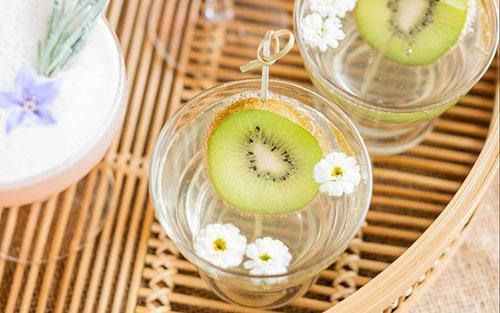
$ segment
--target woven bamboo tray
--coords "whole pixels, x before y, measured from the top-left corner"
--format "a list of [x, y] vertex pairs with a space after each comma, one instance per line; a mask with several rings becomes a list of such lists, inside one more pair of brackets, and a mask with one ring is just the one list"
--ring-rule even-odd
[[[0, 254], [14, 248], [27, 255], [61, 255], [68, 228], [75, 237], [85, 220], [99, 224], [99, 215], [106, 213], [101, 233], [81, 249], [79, 253], [57, 262], [42, 264], [13, 263], [0, 259], [0, 312], [269, 312], [240, 308], [224, 303], [209, 291], [197, 274], [195, 267], [183, 258], [155, 221], [147, 190], [148, 163], [156, 136], [168, 117], [184, 102], [200, 91], [219, 82], [242, 78], [237, 67], [255, 57], [255, 48], [267, 29], [292, 28], [292, 0], [236, 0], [235, 19], [227, 24], [211, 23], [203, 18], [203, 0], [112, 0], [107, 13], [111, 24], [116, 30], [125, 53], [129, 83], [128, 111], [120, 137], [116, 139], [104, 161], [78, 184], [45, 202], [15, 211], [0, 207]], [[467, 225], [498, 165], [498, 102], [495, 98], [498, 60], [484, 77], [462, 101], [438, 120], [434, 131], [424, 143], [399, 156], [379, 157], [374, 160], [374, 197], [365, 226], [346, 252], [329, 269], [322, 272], [319, 280], [304, 297], [277, 311], [290, 312], [403, 312], [435, 277], [442, 266], [457, 249], [467, 230]], [[311, 86], [296, 47], [290, 54], [272, 67], [272, 75]], [[170, 54], [170, 61], [165, 62], [146, 35], [148, 25], [154, 29]], [[20, 243], [10, 242], [20, 216], [29, 221]], [[68, 211], [75, 209], [86, 217], [70, 219]]]

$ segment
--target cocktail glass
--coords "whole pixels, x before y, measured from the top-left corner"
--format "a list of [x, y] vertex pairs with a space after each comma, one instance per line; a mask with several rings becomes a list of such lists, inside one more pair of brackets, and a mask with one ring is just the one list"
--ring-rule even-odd
[[[320, 272], [329, 266], [345, 249], [364, 221], [371, 197], [372, 185], [370, 160], [361, 137], [349, 119], [336, 104], [301, 86], [288, 82], [271, 80], [269, 87], [269, 99], [278, 98], [287, 103], [291, 103], [301, 116], [311, 121], [317, 133], [321, 133], [324, 140], [331, 149], [353, 156], [359, 165], [362, 179], [354, 193], [335, 200], [319, 194], [306, 208], [299, 211], [278, 215], [253, 214], [237, 210], [222, 201], [214, 190], [208, 177], [205, 153], [207, 134], [217, 113], [238, 99], [259, 96], [260, 79], [248, 79], [221, 84], [199, 94], [184, 105], [164, 127], [157, 141], [150, 169], [150, 191], [157, 218], [167, 234], [184, 256], [198, 267], [201, 276], [214, 292], [227, 301], [247, 307], [274, 307], [283, 305], [305, 293]], [[239, 228], [242, 234], [250, 241], [254, 240], [258, 224], [260, 235], [279, 239], [287, 245], [293, 258], [287, 273], [282, 275], [264, 276], [251, 275], [241, 268], [222, 269], [197, 255], [193, 246], [193, 239], [205, 226], [214, 223], [231, 223]]]
[[345, 37], [337, 48], [322, 52], [306, 45], [302, 37], [303, 31], [301, 21], [308, 12], [308, 0], [296, 0], [294, 11], [294, 26], [299, 47], [311, 79], [318, 90], [326, 97], [339, 103], [356, 125], [361, 133], [370, 152], [377, 154], [393, 154], [402, 152], [420, 143], [432, 129], [434, 119], [456, 104], [479, 80], [488, 68], [494, 56], [498, 42], [498, 5], [492, 0], [477, 0], [476, 12], [468, 31], [464, 33], [456, 45], [440, 58], [431, 64], [423, 66], [412, 66], [400, 64], [385, 58], [382, 53], [378, 53], [365, 42], [357, 29], [353, 11], [349, 12], [342, 20]]

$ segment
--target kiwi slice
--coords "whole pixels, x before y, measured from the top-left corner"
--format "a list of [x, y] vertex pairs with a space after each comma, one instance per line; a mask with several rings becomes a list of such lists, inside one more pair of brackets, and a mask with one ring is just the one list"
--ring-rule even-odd
[[218, 117], [215, 121], [208, 139], [207, 156], [209, 176], [213, 186], [222, 199], [234, 207], [247, 212], [269, 214], [289, 213], [303, 208], [314, 199], [318, 192], [319, 187], [314, 180], [312, 175], [314, 166], [322, 157], [322, 150], [316, 138], [305, 128], [280, 114], [256, 107], [239, 105], [233, 106]]
[[466, 20], [467, 0], [358, 0], [355, 9], [355, 17], [358, 31], [366, 42], [374, 48], [384, 53], [385, 57], [398, 63], [413, 66], [425, 65], [433, 63], [449, 50], [459, 39]]

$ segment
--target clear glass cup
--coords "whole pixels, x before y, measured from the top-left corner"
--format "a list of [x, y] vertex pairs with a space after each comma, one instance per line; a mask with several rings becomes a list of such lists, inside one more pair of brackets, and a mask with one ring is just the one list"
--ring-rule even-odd
[[[215, 293], [227, 301], [244, 306], [269, 308], [283, 305], [304, 294], [320, 272], [329, 266], [345, 249], [364, 221], [371, 198], [372, 182], [370, 159], [361, 137], [350, 120], [336, 104], [301, 86], [288, 82], [271, 80], [269, 88], [271, 98], [279, 98], [292, 105], [304, 117], [311, 121], [317, 134], [321, 134], [331, 149], [340, 150], [354, 157], [359, 165], [362, 180], [353, 194], [334, 200], [320, 194], [305, 208], [299, 211], [278, 215], [261, 215], [235, 210], [221, 200], [213, 189], [207, 174], [205, 155], [207, 133], [217, 113], [238, 99], [257, 96], [260, 89], [260, 79], [248, 79], [221, 84], [199, 94], [184, 105], [166, 124], [160, 134], [155, 147], [150, 170], [150, 191], [157, 218], [165, 231], [184, 256], [198, 267], [201, 276]], [[216, 223], [233, 223], [252, 242], [260, 219], [261, 226], [259, 233], [262, 237], [269, 236], [284, 241], [293, 256], [287, 275], [255, 276], [240, 268], [223, 269], [208, 262], [196, 254], [193, 247], [193, 239], [205, 225]]]
[[300, 21], [308, 11], [308, 0], [296, 0], [294, 11], [294, 26], [299, 47], [311, 79], [318, 90], [325, 96], [338, 102], [357, 126], [370, 152], [377, 154], [393, 154], [402, 152], [420, 143], [432, 129], [434, 119], [456, 104], [479, 80], [488, 68], [495, 55], [495, 51], [498, 44], [498, 5], [492, 0], [478, 0], [475, 17], [469, 26], [471, 30], [465, 33], [454, 47], [432, 64], [423, 66], [410, 66], [399, 64], [387, 59], [369, 46], [363, 39], [357, 30], [353, 10], [342, 19], [345, 36], [337, 48], [321, 52], [306, 45], [301, 36], [302, 30]]

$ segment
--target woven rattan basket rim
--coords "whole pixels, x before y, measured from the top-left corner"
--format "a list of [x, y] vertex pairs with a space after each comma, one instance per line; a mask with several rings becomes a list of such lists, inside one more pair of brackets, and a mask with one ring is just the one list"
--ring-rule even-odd
[[443, 211], [427, 230], [393, 263], [371, 281], [345, 300], [324, 313], [380, 312], [389, 306], [394, 300], [401, 296], [408, 287], [415, 283], [424, 272], [428, 270], [455, 238], [470, 219], [489, 184], [498, 170], [499, 154], [499, 84], [497, 83], [494, 111], [490, 131], [485, 144], [476, 162], [464, 182]]

